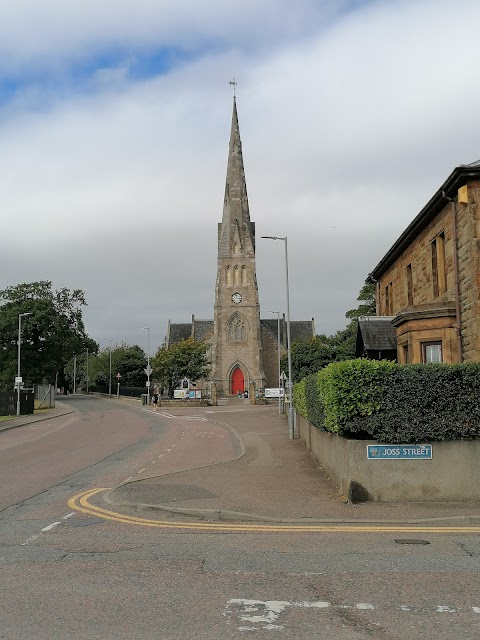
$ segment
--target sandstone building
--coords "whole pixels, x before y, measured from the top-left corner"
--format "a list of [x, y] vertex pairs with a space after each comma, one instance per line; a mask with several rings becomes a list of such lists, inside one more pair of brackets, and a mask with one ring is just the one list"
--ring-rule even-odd
[[[376, 283], [378, 327], [390, 326], [390, 339], [383, 330], [383, 346], [393, 343], [399, 363], [443, 362], [448, 363], [480, 361], [480, 161], [470, 164], [457, 166], [370, 274], [367, 281]], [[368, 351], [361, 335], [357, 341], [357, 356]], [[369, 349], [377, 347], [374, 339]]]
[[[214, 320], [197, 320], [193, 315], [190, 323], [180, 324], [168, 322], [166, 346], [191, 336], [196, 340], [205, 340], [209, 345], [212, 368], [210, 382], [215, 383], [219, 394], [235, 394], [246, 391], [252, 381], [258, 391], [266, 387], [278, 387], [278, 318], [261, 319], [255, 256], [255, 224], [250, 218], [236, 103], [234, 98], [222, 221], [218, 226], [217, 276], [215, 286]], [[307, 321], [290, 321], [291, 341], [311, 339], [314, 335], [314, 319]], [[280, 323], [280, 355], [286, 353], [286, 324], [284, 316]]]

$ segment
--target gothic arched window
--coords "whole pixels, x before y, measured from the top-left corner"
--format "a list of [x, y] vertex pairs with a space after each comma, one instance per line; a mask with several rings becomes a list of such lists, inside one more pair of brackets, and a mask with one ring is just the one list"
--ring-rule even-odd
[[229, 287], [232, 283], [232, 277], [231, 268], [229, 264], [226, 268], [225, 277], [227, 287], [228, 285]]
[[233, 270], [234, 274], [234, 285], [239, 285], [240, 283], [240, 271], [238, 267], [239, 266], [235, 266]]
[[241, 268], [241, 277], [242, 285], [246, 285], [247, 283], [247, 268], [244, 264]]
[[228, 326], [228, 337], [229, 341], [243, 341], [247, 339], [247, 327], [246, 323], [245, 318], [238, 314], [235, 314], [231, 319]]
[[239, 253], [239, 245], [236, 241], [233, 245], [233, 251], [234, 255], [238, 255]]

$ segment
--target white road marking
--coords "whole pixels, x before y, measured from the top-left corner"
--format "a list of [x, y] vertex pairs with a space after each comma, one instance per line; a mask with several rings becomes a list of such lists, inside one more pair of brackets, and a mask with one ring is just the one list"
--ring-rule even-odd
[[[21, 546], [24, 546], [28, 544], [39, 537], [40, 533], [42, 533], [50, 531], [60, 524], [61, 524], [61, 521], [56, 521], [45, 527], [41, 529], [39, 534], [35, 535], [34, 535], [29, 538], [23, 543], [22, 542]], [[74, 512], [72, 512], [62, 517], [61, 520], [66, 520], [72, 517], [77, 514]]]
[[161, 416], [169, 419], [184, 420], [189, 420], [208, 421], [208, 419], [202, 416], [195, 415], [191, 416], [175, 415], [177, 416], [164, 412], [162, 412], [157, 415], [161, 415]]
[[57, 521], [41, 529], [41, 532], [47, 532], [51, 530], [60, 524], [61, 524], [61, 521]]
[[[360, 602], [352, 604], [334, 604], [324, 601], [278, 601], [270, 600], [266, 601], [238, 598], [228, 600], [224, 610], [224, 615], [229, 623], [236, 622], [238, 631], [281, 630], [285, 628], [283, 624], [278, 624], [280, 616], [288, 608], [319, 609], [354, 609], [367, 612], [379, 610], [383, 607], [376, 606], [370, 603]], [[431, 611], [435, 613], [460, 613], [462, 608], [455, 608], [448, 605], [432, 605]], [[416, 608], [402, 604], [396, 605], [385, 605], [385, 608], [391, 608], [407, 612], [416, 613]], [[468, 607], [463, 611], [471, 611], [475, 614], [480, 614], [480, 607]], [[427, 608], [423, 606], [417, 610], [425, 612]]]

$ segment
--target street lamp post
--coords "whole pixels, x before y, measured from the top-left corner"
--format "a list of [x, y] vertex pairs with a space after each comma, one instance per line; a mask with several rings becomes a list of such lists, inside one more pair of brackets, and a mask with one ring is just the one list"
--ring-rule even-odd
[[76, 354], [74, 354], [73, 371], [73, 393], [75, 396], [76, 392]]
[[89, 351], [87, 347], [86, 352], [86, 392], [88, 395], [89, 391]]
[[150, 327], [143, 327], [141, 328], [147, 331], [147, 367], [146, 371], [147, 377], [147, 407], [150, 403], [150, 376], [151, 372], [150, 365]]
[[109, 397], [111, 397], [112, 393], [112, 340], [110, 339], [106, 339], [109, 343]]
[[278, 339], [277, 343], [278, 359], [278, 376], [279, 398], [279, 414], [283, 413], [282, 412], [281, 405], [281, 383], [280, 379], [281, 371], [281, 359], [280, 348], [281, 344], [280, 337], [280, 311], [270, 311], [267, 313], [277, 314], [277, 335]]
[[20, 313], [18, 316], [18, 348], [17, 371], [17, 379], [16, 383], [17, 389], [17, 416], [20, 416], [20, 407], [21, 373], [21, 323], [21, 319], [32, 314], [30, 311], [25, 313]]
[[288, 364], [289, 398], [288, 423], [289, 429], [289, 435], [290, 439], [294, 439], [294, 422], [292, 396], [292, 374], [291, 351], [290, 317], [289, 300], [289, 288], [288, 265], [288, 260], [287, 237], [261, 236], [265, 239], [280, 240], [284, 241], [285, 249], [285, 261], [286, 283], [287, 318], [287, 342]]

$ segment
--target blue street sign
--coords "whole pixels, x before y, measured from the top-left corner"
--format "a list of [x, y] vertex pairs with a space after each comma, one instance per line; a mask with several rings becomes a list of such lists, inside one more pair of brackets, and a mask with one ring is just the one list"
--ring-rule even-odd
[[367, 459], [394, 459], [423, 459], [428, 460], [432, 459], [432, 446], [424, 444], [413, 445], [409, 444], [403, 445], [367, 445]]

